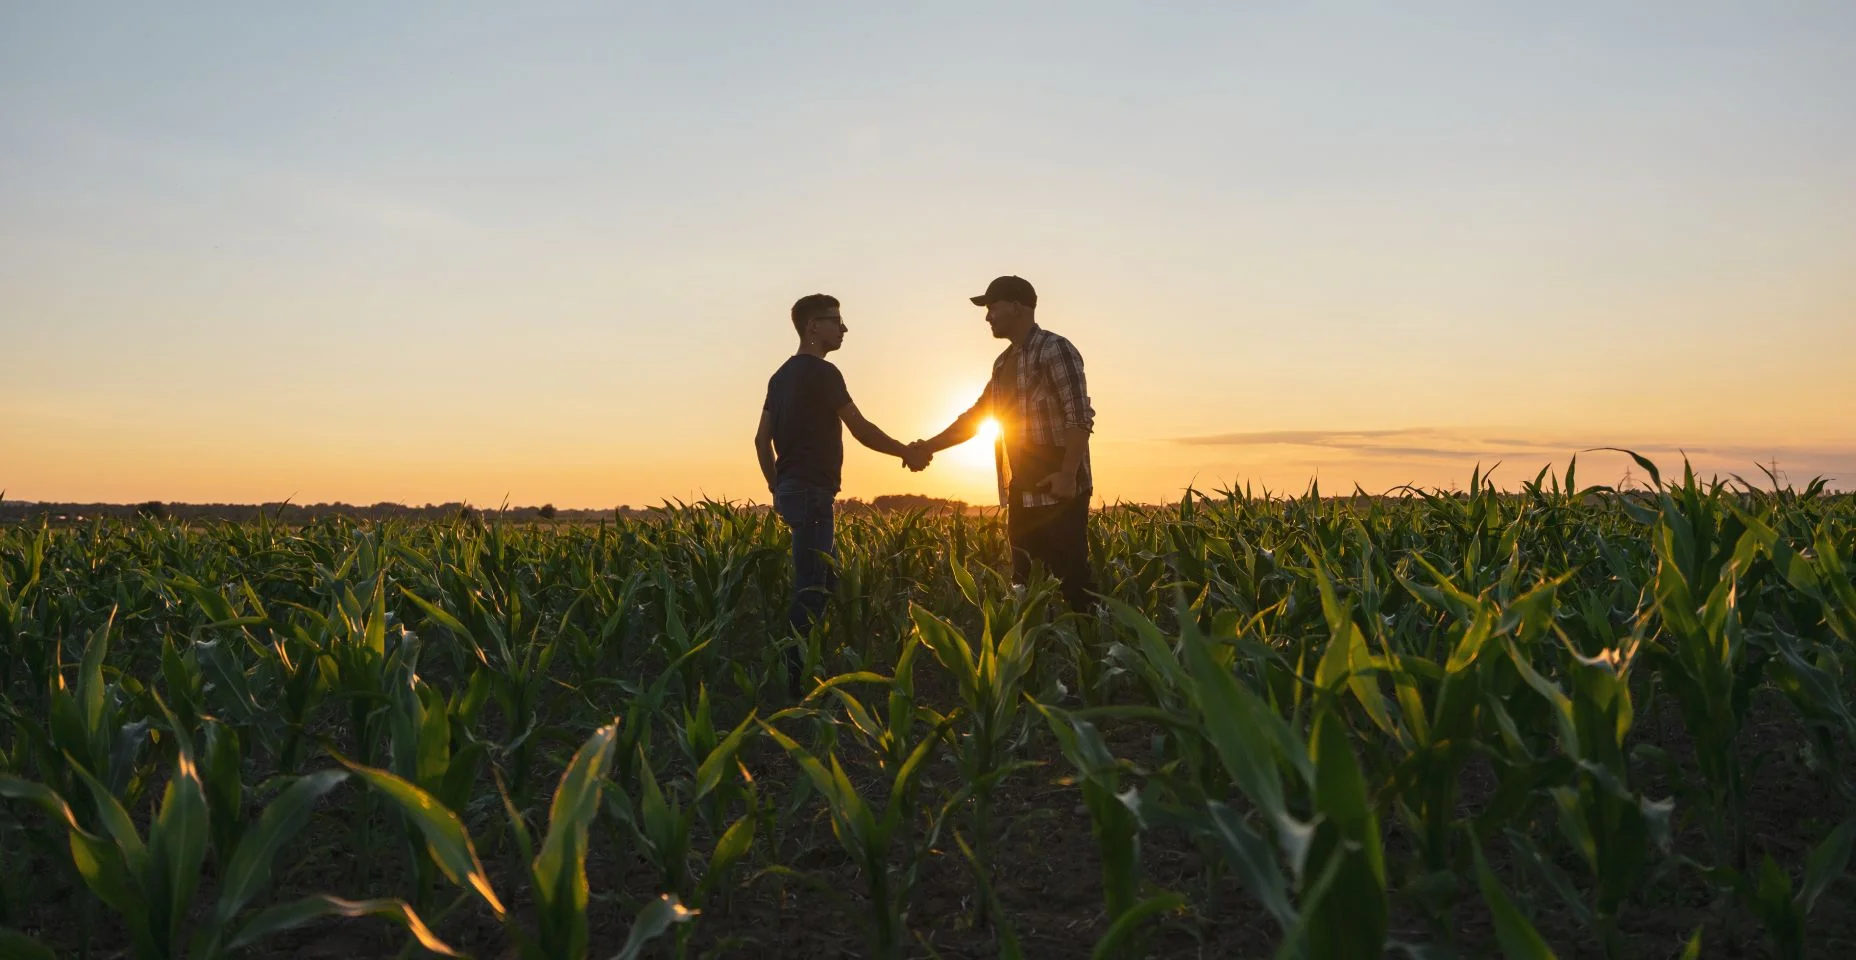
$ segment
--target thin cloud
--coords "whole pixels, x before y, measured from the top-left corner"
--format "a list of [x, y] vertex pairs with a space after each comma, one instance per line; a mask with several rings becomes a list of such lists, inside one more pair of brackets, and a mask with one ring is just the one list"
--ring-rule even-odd
[[1742, 443], [1702, 445], [1636, 438], [1630, 441], [1543, 437], [1533, 439], [1510, 436], [1480, 436], [1432, 426], [1391, 429], [1244, 431], [1173, 438], [1164, 442], [1185, 446], [1259, 447], [1272, 445], [1305, 447], [1344, 453], [1357, 458], [1375, 460], [1549, 459], [1563, 463], [1576, 455], [1595, 456], [1600, 448], [1619, 448], [1634, 451], [1661, 464], [1674, 464], [1676, 470], [1685, 457], [1700, 470], [1716, 471], [1728, 465], [1743, 465], [1747, 471], [1777, 459], [1782, 469], [1802, 472], [1806, 475], [1843, 473], [1856, 456], [1856, 448], [1840, 445], [1796, 445], [1754, 446]]
[[1175, 438], [1173, 442], [1185, 445], [1217, 445], [1240, 446], [1272, 444], [1285, 444], [1348, 448], [1365, 445], [1362, 441], [1378, 438], [1426, 434], [1434, 432], [1429, 427], [1373, 430], [1295, 430], [1242, 432]]
[[1459, 459], [1467, 455], [1486, 455], [1486, 452], [1472, 449], [1410, 446], [1361, 446], [1348, 449], [1363, 456], [1404, 459]]
[[1515, 438], [1485, 438], [1479, 442], [1485, 445], [1504, 449], [1534, 451], [1557, 451], [1565, 449], [1564, 445], [1534, 440]]

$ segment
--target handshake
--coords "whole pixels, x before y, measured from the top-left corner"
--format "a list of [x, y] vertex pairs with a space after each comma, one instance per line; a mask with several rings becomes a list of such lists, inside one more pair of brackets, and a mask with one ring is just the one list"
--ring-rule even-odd
[[917, 440], [907, 446], [901, 457], [903, 464], [913, 472], [920, 472], [929, 466], [933, 458], [933, 451], [924, 440]]

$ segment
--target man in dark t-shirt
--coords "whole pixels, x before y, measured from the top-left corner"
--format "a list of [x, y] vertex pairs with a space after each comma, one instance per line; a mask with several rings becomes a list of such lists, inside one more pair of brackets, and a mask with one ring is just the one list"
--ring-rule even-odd
[[771, 376], [755, 441], [758, 460], [778, 514], [792, 531], [794, 591], [787, 622], [797, 641], [787, 649], [789, 694], [796, 700], [801, 694], [802, 657], [797, 643], [807, 638], [823, 613], [829, 594], [835, 589], [833, 519], [835, 496], [840, 487], [843, 452], [841, 424], [864, 446], [902, 459], [913, 471], [925, 468], [932, 454], [924, 451], [913, 452], [866, 420], [851, 399], [840, 371], [824, 357], [841, 346], [847, 331], [837, 299], [820, 293], [798, 299], [790, 314], [800, 341], [800, 349]]

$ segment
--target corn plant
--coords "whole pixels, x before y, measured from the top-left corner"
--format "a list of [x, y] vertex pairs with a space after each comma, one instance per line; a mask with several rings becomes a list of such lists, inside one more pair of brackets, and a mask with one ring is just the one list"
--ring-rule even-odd
[[[955, 680], [960, 699], [958, 707], [935, 721], [946, 730], [964, 783], [946, 803], [949, 810], [969, 803], [978, 871], [989, 875], [994, 834], [991, 812], [992, 799], [1000, 783], [1028, 764], [1013, 757], [1030, 728], [1019, 721], [1024, 685], [1035, 661], [1037, 640], [1046, 630], [1027, 621], [1049, 598], [1048, 583], [1038, 594], [1028, 595], [1016, 610], [982, 604], [982, 627], [977, 641], [971, 644], [957, 627], [919, 607], [911, 607], [915, 638]], [[963, 568], [955, 567], [955, 576], [968, 596], [978, 598], [979, 587]], [[1011, 616], [1010, 622], [997, 627], [995, 617]]]
[[1136, 906], [1140, 879], [1139, 824], [1133, 811], [1121, 795], [1120, 778], [1124, 763], [1113, 756], [1094, 724], [1062, 709], [1033, 701], [1033, 706], [1045, 719], [1062, 752], [1076, 770], [1102, 864], [1102, 884], [1106, 914], [1113, 922], [1130, 915]]
[[[604, 784], [605, 806], [640, 852], [656, 868], [662, 888], [699, 907], [726, 878], [736, 862], [747, 853], [754, 836], [758, 802], [750, 780], [744, 776], [739, 787], [729, 781], [729, 774], [738, 767], [737, 755], [757, 722], [753, 712], [718, 742], [708, 735], [707, 694], [700, 699], [697, 713], [686, 722], [683, 733], [697, 764], [691, 778], [675, 785], [683, 794], [664, 791], [644, 743], [636, 744], [637, 799], [615, 779]], [[691, 875], [692, 829], [701, 818], [719, 835], [700, 880]], [[725, 824], [726, 797], [736, 796], [747, 808], [735, 822]]]
[[146, 837], [137, 831], [129, 814], [104, 786], [80, 766], [74, 770], [90, 792], [104, 829], [99, 833], [86, 828], [63, 797], [45, 785], [0, 775], [0, 796], [35, 804], [67, 830], [73, 865], [91, 891], [119, 915], [129, 931], [135, 955], [142, 960], [169, 958], [214, 958], [231, 955], [263, 939], [329, 916], [377, 916], [404, 926], [425, 949], [447, 956], [459, 955], [431, 933], [410, 906], [396, 899], [349, 901], [323, 895], [309, 896], [242, 917], [243, 911], [269, 884], [274, 859], [306, 822], [315, 803], [348, 777], [344, 771], [322, 771], [299, 778], [273, 800], [226, 858], [218, 898], [203, 922], [194, 921], [192, 938], [186, 936], [209, 837], [208, 793], [184, 729], [171, 728], [178, 741], [174, 769]]
[[1802, 960], [1806, 955], [1807, 917], [1830, 885], [1846, 871], [1856, 839], [1856, 819], [1845, 822], [1814, 848], [1807, 858], [1802, 878], [1796, 889], [1790, 875], [1769, 855], [1763, 858], [1757, 875], [1731, 876], [1737, 896], [1761, 919], [1773, 950], [1783, 960]]
[[[864, 874], [870, 903], [871, 941], [876, 958], [898, 958], [907, 941], [906, 926], [908, 902], [913, 883], [914, 854], [905, 851], [903, 870], [893, 872], [890, 858], [899, 841], [908, 846], [907, 832], [913, 829], [914, 789], [922, 767], [933, 754], [939, 730], [917, 740], [909, 734], [916, 720], [912, 709], [892, 710], [889, 727], [884, 731], [888, 796], [880, 810], [869, 803], [851, 782], [835, 752], [827, 754], [828, 765], [768, 721], [760, 721], [761, 728], [798, 764], [808, 783], [826, 802], [835, 838]], [[851, 712], [863, 724], [874, 729], [869, 712], [859, 704]], [[826, 688], [834, 689], [845, 680], [836, 678]]]
[[[523, 958], [581, 960], [589, 948], [586, 915], [589, 892], [585, 871], [588, 829], [599, 808], [600, 785], [610, 763], [618, 737], [616, 721], [599, 729], [578, 749], [559, 782], [550, 807], [549, 828], [537, 850], [515, 805], [505, 796], [504, 805], [531, 881], [530, 891], [536, 904], [536, 930], [532, 935], [513, 918], [496, 893], [459, 815], [417, 786], [389, 772], [344, 761], [350, 771], [389, 799], [420, 832], [431, 858], [447, 880], [475, 895], [504, 925]], [[694, 914], [668, 893], [647, 904], [636, 917], [632, 931], [615, 960], [636, 958], [646, 943], [674, 925], [692, 920]]]
[[1512, 833], [1517, 846], [1531, 855], [1572, 910], [1597, 936], [1607, 956], [1624, 955], [1617, 928], [1621, 910], [1660, 850], [1667, 853], [1673, 802], [1654, 800], [1630, 789], [1624, 745], [1633, 717], [1627, 678], [1642, 638], [1588, 657], [1580, 654], [1562, 633], [1559, 640], [1567, 647], [1564, 673], [1572, 677], [1572, 696], [1534, 669], [1511, 638], [1505, 642], [1510, 657], [1525, 679], [1553, 707], [1563, 752], [1573, 763], [1566, 783], [1549, 788], [1560, 832], [1590, 875], [1593, 889], [1589, 904], [1579, 897], [1527, 834]]
[[1704, 492], [1690, 472], [1680, 488], [1664, 489], [1652, 463], [1637, 457], [1657, 485], [1659, 510], [1649, 517], [1657, 561], [1653, 584], [1657, 614], [1667, 635], [1650, 649], [1662, 676], [1680, 708], [1719, 824], [1716, 846], [1736, 870], [1744, 870], [1748, 859], [1743, 828], [1744, 771], [1736, 756], [1736, 745], [1749, 709], [1752, 690], [1760, 681], [1768, 654], [1747, 636], [1739, 609], [1739, 585], [1760, 542], [1722, 502], [1723, 488], [1719, 484]]

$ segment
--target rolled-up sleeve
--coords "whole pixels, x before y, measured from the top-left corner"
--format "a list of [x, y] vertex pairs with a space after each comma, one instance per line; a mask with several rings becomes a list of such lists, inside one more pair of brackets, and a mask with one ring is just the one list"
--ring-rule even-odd
[[1059, 338], [1054, 341], [1046, 353], [1049, 374], [1063, 417], [1063, 427], [1068, 428], [1080, 428], [1093, 433], [1094, 414], [1087, 391], [1083, 361], [1080, 354], [1070, 342]]
[[954, 422], [955, 427], [966, 427], [972, 425], [981, 418], [994, 414], [992, 398], [993, 390], [992, 383], [989, 379], [977, 401], [967, 410], [958, 416]]

